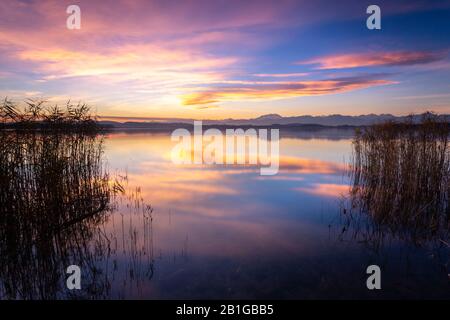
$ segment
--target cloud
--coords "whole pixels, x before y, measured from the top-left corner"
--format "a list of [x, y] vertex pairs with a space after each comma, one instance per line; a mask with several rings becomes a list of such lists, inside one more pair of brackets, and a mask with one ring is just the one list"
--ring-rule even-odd
[[[305, 70], [291, 64], [291, 56], [279, 62], [280, 55], [266, 57], [267, 52], [277, 53], [276, 48], [282, 48], [288, 32], [331, 22], [359, 19], [362, 13], [360, 1], [354, 0], [334, 4], [326, 3], [327, 10], [323, 10], [325, 1], [287, 0], [212, 1], [208, 0], [185, 1], [145, 0], [90, 1], [78, 0], [77, 4], [81, 7], [82, 25], [81, 30], [67, 30], [66, 24], [68, 1], [0, 1], [0, 87], [9, 94], [18, 89], [24, 92], [42, 92], [48, 96], [66, 96], [96, 104], [104, 112], [133, 115], [160, 115], [166, 113], [199, 114], [194, 110], [218, 107], [217, 102], [238, 100], [281, 99], [302, 96], [325, 95], [392, 83], [382, 78], [340, 79], [336, 71], [330, 71], [335, 79], [311, 80], [305, 76], [327, 78], [321, 72]], [[318, 64], [320, 69], [355, 67], [361, 65], [392, 65], [421, 64], [439, 57], [431, 53], [401, 53], [350, 54], [326, 57], [308, 62]], [[431, 4], [420, 1], [402, 1], [384, 4], [384, 15], [428, 9]], [[437, 63], [420, 66], [440, 68]], [[196, 106], [194, 108], [183, 108], [183, 104]], [[294, 45], [289, 54], [297, 52]]]
[[348, 77], [331, 79], [290, 82], [270, 84], [241, 85], [237, 87], [231, 87], [227, 86], [208, 89], [203, 91], [186, 94], [181, 97], [184, 105], [198, 105], [209, 104], [226, 101], [241, 100], [278, 99], [291, 98], [305, 96], [315, 96], [340, 93], [376, 86], [396, 83], [393, 81], [382, 79], [377, 79], [377, 75], [368, 75], [364, 76]]
[[430, 63], [443, 59], [447, 54], [440, 52], [412, 51], [397, 51], [395, 52], [382, 52], [356, 53], [344, 54], [321, 57], [305, 61], [300, 61], [296, 64], [316, 64], [318, 69], [322, 70], [329, 69], [339, 69], [363, 67], [382, 66], [406, 66]]
[[[169, 4], [165, 1], [146, 1], [142, 0], [99, 3], [90, 1], [79, 1], [82, 15], [82, 30], [70, 31], [65, 26], [67, 2], [32, 1], [25, 3], [18, 1], [0, 2], [0, 12], [8, 13], [0, 17], [0, 79], [8, 79], [10, 88], [13, 81], [20, 83], [24, 90], [45, 92], [52, 95], [65, 94], [76, 98], [85, 97], [91, 102], [96, 100], [103, 104], [112, 102], [117, 106], [122, 102], [117, 99], [120, 91], [125, 105], [179, 105], [178, 95], [185, 93], [187, 87], [224, 81], [231, 78], [230, 74], [241, 67], [241, 57], [229, 53], [225, 55], [220, 53], [222, 48], [244, 43], [250, 47], [258, 44], [259, 38], [243, 32], [242, 28], [270, 24], [278, 20], [286, 8], [277, 6], [270, 2], [250, 1], [240, 5], [240, 10], [236, 10], [232, 5], [209, 1], [186, 2]], [[274, 10], [257, 10], [263, 5], [268, 9]]]
[[[213, 76], [209, 70], [222, 68], [234, 63], [238, 60], [232, 57], [219, 57], [209, 56], [193, 50], [169, 48], [150, 44], [142, 44], [138, 45], [124, 45], [97, 51], [71, 51], [63, 48], [47, 49], [30, 49], [19, 52], [17, 56], [20, 60], [38, 63], [35, 68], [45, 74], [47, 79], [52, 79], [82, 76], [107, 76], [110, 80], [119, 79], [123, 81], [133, 79], [146, 78], [165, 75], [172, 75], [193, 72], [199, 74], [203, 72], [210, 77], [203, 77], [203, 81], [222, 78]], [[195, 82], [195, 77], [191, 75], [191, 81]], [[163, 77], [160, 82], [167, 77]]]
[[253, 74], [253, 76], [259, 77], [276, 78], [280, 78], [297, 77], [301, 77], [309, 75], [310, 74], [305, 72], [303, 73], [286, 73], [268, 74]]
[[26, 3], [19, 1], [0, 1], [0, 13], [5, 13], [0, 20], [0, 40], [6, 38], [16, 44], [27, 45], [44, 45], [59, 44], [70, 45], [72, 49], [81, 46], [85, 47], [100, 42], [105, 45], [114, 41], [120, 41], [126, 38], [133, 39], [145, 39], [155, 41], [170, 38], [177, 41], [192, 41], [196, 43], [202, 43], [221, 40], [239, 35], [237, 30], [259, 26], [277, 26], [287, 23], [287, 19], [281, 19], [296, 5], [295, 1], [283, 0], [277, 2], [264, 0], [232, 1], [225, 2], [204, 0], [189, 1], [137, 0], [94, 1], [82, 0], [76, 1], [81, 9], [82, 26], [80, 30], [74, 31], [67, 30], [65, 24], [67, 16], [66, 9], [70, 2], [64, 1], [35, 1], [31, 0]]

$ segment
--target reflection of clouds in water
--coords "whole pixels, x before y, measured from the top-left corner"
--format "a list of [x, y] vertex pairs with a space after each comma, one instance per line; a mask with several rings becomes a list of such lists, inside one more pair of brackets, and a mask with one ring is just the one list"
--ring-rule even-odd
[[280, 171], [287, 173], [310, 174], [335, 174], [342, 173], [346, 168], [343, 163], [338, 163], [313, 159], [308, 159], [293, 157], [280, 157]]
[[[87, 228], [88, 233], [86, 256], [93, 258], [93, 275], [97, 276], [102, 269], [104, 278], [95, 278], [105, 285], [103, 295], [114, 297], [139, 298], [248, 297], [263, 296], [280, 298], [285, 294], [290, 297], [308, 297], [311, 293], [324, 298], [324, 289], [336, 289], [341, 284], [344, 291], [354, 296], [358, 289], [351, 286], [354, 282], [354, 275], [364, 263], [374, 258], [357, 240], [335, 241], [341, 234], [342, 227], [336, 220], [339, 210], [336, 198], [349, 189], [344, 176], [345, 166], [338, 159], [342, 159], [347, 147], [341, 148], [342, 141], [327, 141], [320, 147], [317, 140], [281, 139], [282, 153], [280, 174], [271, 177], [261, 176], [256, 166], [219, 166], [173, 165], [168, 155], [172, 146], [169, 134], [111, 134], [104, 142], [110, 173], [109, 187], [122, 192], [115, 193], [106, 216], [96, 228]], [[428, 271], [433, 267], [428, 258], [421, 260], [414, 259]], [[388, 252], [397, 259], [396, 252]], [[436, 280], [429, 285], [436, 287]], [[341, 153], [337, 154], [337, 144]]]
[[[110, 161], [116, 168], [128, 157], [136, 161], [127, 161], [129, 172], [130, 184], [141, 187], [143, 198], [155, 207], [154, 235], [157, 275], [152, 281], [149, 295], [171, 297], [177, 293], [182, 297], [204, 297], [204, 291], [191, 288], [211, 287], [217, 297], [227, 296], [228, 291], [218, 283], [226, 282], [228, 277], [236, 280], [235, 287], [238, 296], [244, 296], [247, 289], [252, 287], [251, 294], [260, 294], [264, 288], [255, 289], [260, 282], [255, 272], [268, 276], [266, 281], [272, 297], [280, 297], [287, 287], [292, 287], [292, 297], [304, 297], [311, 293], [323, 298], [324, 293], [316, 285], [326, 279], [325, 287], [333, 289], [340, 286], [352, 297], [357, 291], [359, 296], [365, 296], [349, 283], [354, 284], [354, 275], [362, 265], [379, 257], [371, 251], [361, 250], [362, 243], [353, 239], [338, 241], [342, 227], [337, 220], [339, 211], [337, 198], [349, 191], [344, 161], [350, 145], [348, 141], [327, 141], [322, 144], [316, 140], [289, 139], [281, 141], [280, 173], [272, 177], [259, 176], [258, 166], [182, 165], [173, 165], [170, 158], [171, 143], [169, 136], [156, 135], [154, 144], [152, 135], [141, 134], [138, 139], [143, 139], [147, 142], [130, 142], [131, 149], [118, 162]], [[411, 284], [412, 279], [400, 278], [404, 271], [403, 265], [396, 260], [392, 264], [398, 267], [399, 273], [391, 273], [404, 284]], [[420, 260], [423, 251], [412, 257], [421, 267], [431, 269], [434, 262]], [[391, 261], [398, 258], [397, 253], [387, 250], [382, 253], [389, 255]], [[112, 135], [107, 147], [128, 142], [115, 141]], [[114, 155], [121, 147], [117, 149], [109, 149]]]
[[333, 197], [338, 197], [347, 195], [349, 191], [349, 186], [347, 185], [342, 184], [322, 183], [316, 183], [309, 187], [302, 187], [294, 189], [300, 192], [303, 192], [318, 196]]
[[[109, 157], [128, 149], [127, 155], [122, 156], [137, 159], [128, 166], [130, 184], [140, 187], [142, 195], [155, 209], [155, 242], [162, 252], [177, 252], [188, 236], [191, 254], [202, 255], [227, 256], [227, 254], [247, 254], [251, 256], [257, 254], [283, 252], [297, 252], [314, 250], [314, 242], [318, 235], [323, 235], [326, 231], [306, 219], [302, 221], [298, 215], [313, 214], [320, 205], [313, 203], [303, 203], [300, 207], [296, 201], [303, 201], [293, 189], [305, 187], [315, 182], [335, 184], [337, 177], [341, 177], [345, 165], [333, 161], [335, 153], [325, 156], [322, 151], [317, 158], [303, 158], [298, 153], [292, 139], [288, 139], [287, 149], [283, 149], [282, 138], [280, 152], [287, 152], [289, 156], [281, 156], [280, 174], [270, 177], [260, 177], [258, 166], [245, 165], [173, 165], [170, 153], [173, 144], [169, 135], [141, 134], [119, 134], [116, 138], [114, 134], [106, 141], [109, 161], [114, 165], [115, 159]], [[310, 146], [316, 149], [317, 140], [306, 141], [297, 139], [298, 143], [311, 154]], [[119, 158], [118, 165], [125, 159]]]
[[[335, 153], [324, 157], [323, 151], [319, 152], [318, 158], [304, 158], [298, 155], [293, 139], [281, 139], [280, 151], [291, 155], [287, 156], [282, 154], [280, 160], [280, 173], [272, 177], [263, 177], [259, 175], [258, 166], [246, 165], [174, 165], [171, 161], [170, 152], [173, 145], [169, 133], [156, 135], [140, 133], [136, 134], [112, 134], [107, 141], [107, 155], [113, 165], [120, 166], [121, 162], [129, 158], [136, 161], [128, 163], [129, 178], [134, 185], [140, 186], [143, 194], [154, 206], [176, 208], [186, 212], [195, 207], [195, 212], [205, 212], [209, 210], [217, 215], [222, 211], [222, 215], [229, 214], [236, 207], [242, 209], [248, 202], [256, 206], [263, 201], [265, 195], [274, 196], [275, 193], [266, 188], [276, 182], [277, 190], [283, 190], [296, 196], [292, 189], [297, 188], [307, 188], [314, 183], [321, 183], [331, 185], [336, 184], [336, 177], [342, 175], [345, 169], [345, 164], [328, 160], [335, 158]], [[317, 150], [318, 139], [306, 140], [297, 139], [298, 143], [305, 152], [311, 154], [311, 150]], [[317, 192], [321, 191], [325, 196], [323, 189], [316, 188]], [[324, 141], [325, 145], [330, 145], [331, 141]], [[126, 150], [126, 155], [121, 153]]]
[[[161, 163], [154, 161], [146, 161], [139, 164], [139, 173], [130, 173], [129, 178], [132, 183], [140, 187], [144, 196], [156, 200], [155, 206], [167, 206], [174, 208], [179, 204], [181, 210], [187, 211], [191, 202], [195, 207], [195, 212], [202, 214], [209, 210], [217, 213], [223, 211], [222, 215], [229, 215], [235, 205], [242, 209], [246, 202], [258, 202], [258, 198], [266, 192], [259, 187], [259, 183], [271, 183], [271, 180], [282, 182], [299, 182], [303, 186], [296, 186], [297, 190], [305, 190], [312, 194], [327, 196], [333, 195], [338, 191], [344, 191], [343, 187], [331, 182], [327, 183], [308, 186], [313, 182], [317, 180], [319, 175], [338, 175], [343, 169], [343, 165], [318, 160], [290, 158], [285, 162], [289, 163], [289, 170], [283, 174], [272, 177], [261, 177], [252, 166], [217, 166], [173, 165], [169, 163]], [[279, 186], [289, 192], [289, 184], [283, 184]], [[219, 206], [220, 202], [226, 200], [226, 206]], [[237, 202], [231, 204], [232, 199]], [[248, 183], [253, 180], [257, 183]]]

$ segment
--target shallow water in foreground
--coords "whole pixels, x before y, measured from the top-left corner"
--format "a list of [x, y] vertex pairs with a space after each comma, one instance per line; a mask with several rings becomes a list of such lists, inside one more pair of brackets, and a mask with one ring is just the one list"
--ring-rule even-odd
[[[349, 298], [450, 298], [450, 248], [438, 239], [417, 244], [392, 238], [387, 234], [382, 237], [360, 237], [366, 230], [348, 229], [342, 221], [340, 205], [349, 188], [347, 166], [351, 156], [351, 134], [346, 131], [321, 132], [314, 133], [298, 133], [294, 135], [283, 135], [280, 144], [280, 172], [274, 176], [260, 176], [258, 168], [246, 166], [184, 166], [172, 164], [171, 157], [172, 142], [169, 133], [115, 132], [107, 134], [104, 140], [104, 160], [111, 177], [117, 180], [126, 192], [115, 195], [113, 207], [103, 222], [92, 227], [92, 235], [86, 244], [89, 262], [82, 266], [82, 289], [74, 296], [90, 298], [187, 299], [233, 299], [274, 298], [278, 299]], [[366, 267], [373, 264], [380, 265], [382, 290], [369, 291], [366, 286]], [[64, 286], [64, 270], [61, 270], [63, 278], [57, 297], [66, 298], [71, 295]]]
[[[377, 249], [374, 243], [361, 243], [352, 239], [352, 231], [342, 233], [339, 205], [341, 197], [349, 191], [346, 167], [351, 155], [351, 138], [347, 132], [317, 135], [304, 133], [282, 138], [280, 145], [281, 165], [278, 175], [261, 177], [257, 169], [235, 166], [176, 166], [171, 163], [170, 152], [173, 145], [167, 134], [130, 133], [111, 134], [106, 141], [106, 155], [110, 167], [128, 171], [128, 185], [141, 187], [144, 201], [154, 207], [152, 231], [154, 271], [152, 280], [142, 282], [139, 290], [132, 290], [127, 297], [155, 298], [332, 298], [421, 297], [450, 297], [449, 272], [449, 248], [438, 243], [428, 243], [421, 247], [388, 238]], [[366, 267], [372, 264], [380, 265], [382, 272], [382, 291], [370, 292], [366, 287]]]

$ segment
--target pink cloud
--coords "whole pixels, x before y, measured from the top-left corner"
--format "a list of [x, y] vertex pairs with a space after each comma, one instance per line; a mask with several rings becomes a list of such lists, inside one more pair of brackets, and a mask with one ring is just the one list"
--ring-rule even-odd
[[341, 93], [375, 86], [391, 84], [396, 82], [382, 79], [376, 79], [369, 76], [367, 77], [354, 77], [335, 79], [315, 80], [291, 82], [283, 84], [242, 85], [238, 87], [227, 87], [208, 89], [203, 91], [186, 94], [182, 98], [184, 105], [198, 105], [209, 104], [226, 101], [241, 100], [268, 99], [278, 99], [291, 98], [305, 96], [314, 96]]
[[296, 64], [316, 64], [318, 65], [317, 69], [338, 69], [362, 67], [377, 66], [403, 66], [420, 64], [424, 64], [437, 61], [444, 58], [445, 54], [441, 53], [421, 51], [399, 51], [395, 52], [382, 52], [356, 53], [344, 54], [321, 57], [305, 61], [300, 61]]
[[265, 74], [254, 74], [254, 76], [258, 77], [277, 78], [282, 78], [297, 77], [301, 77], [309, 75], [311, 73], [302, 72], [304, 73], [283, 73]]

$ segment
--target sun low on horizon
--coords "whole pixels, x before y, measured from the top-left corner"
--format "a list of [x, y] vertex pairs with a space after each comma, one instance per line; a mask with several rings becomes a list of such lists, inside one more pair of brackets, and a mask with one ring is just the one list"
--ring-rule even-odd
[[[249, 118], [275, 113], [283, 116], [340, 114], [355, 115], [373, 113], [410, 114], [429, 110], [441, 113], [450, 113], [450, 1], [345, 1], [332, 4], [321, 1], [147, 1], [143, 0], [97, 1], [34, 1], [18, 0], [0, 2], [0, 96], [19, 101], [41, 98], [53, 103], [63, 103], [68, 100], [86, 102], [101, 117], [146, 117], [206, 119]], [[381, 10], [381, 29], [370, 30], [367, 26], [367, 7], [375, 3]], [[66, 24], [68, 17], [67, 8], [76, 4], [80, 9], [80, 29], [69, 29]]]

